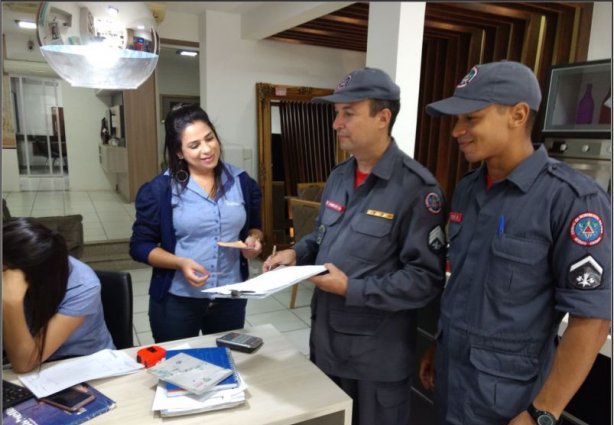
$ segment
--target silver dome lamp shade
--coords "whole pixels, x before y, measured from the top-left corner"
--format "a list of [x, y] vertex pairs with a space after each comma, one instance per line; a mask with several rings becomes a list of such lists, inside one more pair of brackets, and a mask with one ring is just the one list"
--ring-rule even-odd
[[41, 52], [51, 68], [62, 78], [75, 87], [83, 87], [120, 90], [137, 88], [153, 73], [158, 60], [160, 48], [152, 13], [143, 2], [106, 2], [41, 2], [37, 15], [37, 37]]

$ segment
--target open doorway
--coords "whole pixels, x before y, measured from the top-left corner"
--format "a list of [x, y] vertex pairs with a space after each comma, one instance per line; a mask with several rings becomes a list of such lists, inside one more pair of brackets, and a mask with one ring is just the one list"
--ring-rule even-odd
[[[68, 161], [66, 143], [64, 117], [60, 84], [60, 80], [56, 79], [24, 76], [11, 76], [10, 82], [11, 110], [11, 119], [16, 139], [21, 190], [40, 190], [42, 186], [55, 190], [68, 190]], [[41, 186], [40, 179], [45, 179], [46, 184]]]

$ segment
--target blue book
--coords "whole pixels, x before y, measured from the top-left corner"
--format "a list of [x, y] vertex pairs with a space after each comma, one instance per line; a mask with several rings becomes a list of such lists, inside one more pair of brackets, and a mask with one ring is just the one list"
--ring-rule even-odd
[[[239, 386], [240, 381], [230, 350], [225, 347], [215, 347], [194, 348], [173, 350], [167, 350], [164, 358], [168, 359], [180, 353], [184, 353], [199, 359], [213, 364], [223, 368], [232, 370], [233, 373], [213, 387], [212, 391], [235, 388]], [[165, 382], [168, 397], [189, 394], [189, 392], [171, 383]]]
[[85, 383], [74, 386], [79, 390], [95, 395], [95, 399], [86, 404], [73, 413], [34, 398], [29, 399], [7, 409], [3, 411], [2, 422], [3, 425], [15, 425], [28, 423], [42, 425], [78, 425], [104, 413], [115, 407], [115, 402], [88, 384]]

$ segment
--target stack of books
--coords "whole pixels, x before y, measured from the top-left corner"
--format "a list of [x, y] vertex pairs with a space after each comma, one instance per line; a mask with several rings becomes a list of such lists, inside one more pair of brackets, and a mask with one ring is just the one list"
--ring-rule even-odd
[[176, 416], [230, 408], [244, 403], [246, 386], [237, 372], [229, 349], [225, 347], [206, 347], [202, 348], [190, 348], [175, 350], [166, 350], [166, 359], [147, 370], [160, 379], [155, 394], [152, 410], [159, 412], [162, 417]]

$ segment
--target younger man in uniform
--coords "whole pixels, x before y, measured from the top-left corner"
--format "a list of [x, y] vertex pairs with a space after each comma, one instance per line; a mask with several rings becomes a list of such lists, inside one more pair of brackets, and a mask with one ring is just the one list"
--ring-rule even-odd
[[[434, 116], [454, 115], [458, 118], [452, 133], [468, 162], [482, 162], [481, 167], [465, 176], [456, 187], [449, 215], [449, 253], [451, 277], [443, 293], [435, 363], [432, 350], [423, 359], [419, 376], [426, 387], [434, 386], [439, 424], [496, 425], [550, 425], [558, 422], [565, 407], [585, 379], [608, 333], [611, 297], [611, 211], [608, 196], [594, 180], [547, 156], [543, 146], [535, 151], [529, 135], [542, 97], [534, 72], [520, 63], [503, 61], [474, 66], [458, 85], [452, 97], [427, 105], [427, 113]], [[565, 313], [569, 313], [569, 324], [560, 342], [556, 332]]]

